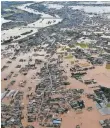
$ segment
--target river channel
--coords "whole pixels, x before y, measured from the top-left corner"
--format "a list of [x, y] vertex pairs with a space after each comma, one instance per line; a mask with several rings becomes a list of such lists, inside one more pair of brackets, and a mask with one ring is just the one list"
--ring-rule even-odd
[[[62, 19], [58, 16], [56, 14], [56, 17], [54, 17], [48, 14], [43, 13], [36, 11], [33, 9], [26, 7], [28, 6], [32, 4], [33, 3], [28, 3], [30, 4], [23, 4], [22, 6], [18, 6], [17, 8], [28, 12], [30, 13], [37, 14], [35, 15], [41, 14], [41, 19], [40, 19], [33, 23], [31, 23], [26, 26], [18, 27], [11, 29], [1, 31], [1, 40], [4, 41], [2, 40], [6, 40], [10, 39], [10, 36], [14, 37], [15, 36], [21, 36], [17, 39], [13, 39], [16, 40], [21, 39], [33, 34], [37, 32], [39, 27], [41, 27], [39, 28], [45, 27], [56, 24], [62, 21]], [[30, 31], [30, 30], [34, 30], [30, 33], [25, 35], [20, 35], [23, 33]], [[47, 23], [50, 22], [50, 24]], [[7, 22], [9, 22], [8, 20]], [[6, 20], [5, 21], [6, 23]]]

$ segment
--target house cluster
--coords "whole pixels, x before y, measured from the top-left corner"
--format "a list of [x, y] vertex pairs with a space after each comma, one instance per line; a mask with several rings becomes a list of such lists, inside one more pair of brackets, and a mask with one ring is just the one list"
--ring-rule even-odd
[[100, 120], [99, 123], [101, 124], [102, 128], [109, 128], [110, 126], [110, 119], [106, 119], [104, 120]]
[[7, 95], [6, 93], [6, 97], [9, 97], [7, 98], [11, 97], [10, 104], [6, 104], [2, 103], [1, 106], [1, 110], [2, 110], [1, 115], [2, 119], [1, 117], [1, 127], [5, 127], [9, 128], [13, 126], [13, 127], [20, 126], [18, 127], [23, 128], [21, 120], [24, 118], [22, 112], [23, 106], [22, 104], [23, 92], [12, 90], [8, 90]]
[[85, 91], [82, 89], [66, 89], [65, 87], [68, 85], [67, 76], [65, 76], [65, 73], [63, 67], [58, 64], [59, 63], [58, 59], [52, 58], [51, 57], [50, 62], [48, 62], [44, 63], [43, 67], [41, 67], [41, 70], [39, 74], [38, 74], [40, 78], [41, 76], [41, 81], [38, 85], [37, 83], [35, 93], [36, 94], [32, 93], [29, 96], [28, 94], [29, 103], [27, 107], [28, 112], [27, 114], [28, 122], [34, 122], [37, 120], [39, 123], [39, 125], [47, 127], [60, 127], [61, 125], [62, 120], [59, 115], [65, 113], [66, 113], [71, 109], [77, 110], [75, 111], [82, 110], [85, 106], [84, 102], [85, 101], [81, 100], [81, 94]]

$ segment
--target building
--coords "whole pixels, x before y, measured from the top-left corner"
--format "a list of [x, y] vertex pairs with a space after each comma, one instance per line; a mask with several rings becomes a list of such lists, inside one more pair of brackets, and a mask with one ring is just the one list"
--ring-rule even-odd
[[60, 125], [62, 120], [60, 119], [53, 119], [52, 123], [53, 121], [53, 125], [54, 124]]
[[110, 69], [110, 61], [107, 61], [106, 65], [106, 69]]

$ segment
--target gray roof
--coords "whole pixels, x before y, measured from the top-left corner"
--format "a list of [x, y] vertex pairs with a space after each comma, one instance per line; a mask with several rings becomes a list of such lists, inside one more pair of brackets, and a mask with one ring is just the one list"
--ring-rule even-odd
[[99, 108], [99, 112], [103, 115], [109, 115], [110, 113], [110, 108], [101, 108], [100, 110]]

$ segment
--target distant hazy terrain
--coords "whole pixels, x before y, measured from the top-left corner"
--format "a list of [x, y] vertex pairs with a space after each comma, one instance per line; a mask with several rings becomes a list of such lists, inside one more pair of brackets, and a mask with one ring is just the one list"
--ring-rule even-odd
[[[102, 18], [100, 17], [107, 18], [106, 23], [110, 18], [110, 3], [108, 2], [81, 2], [71, 1], [57, 2], [35, 2], [31, 1], [27, 2], [28, 1], [18, 2], [14, 2], [2, 1], [1, 4], [2, 5], [1, 12], [2, 16], [1, 21], [2, 19], [2, 25], [1, 27], [3, 31], [2, 31], [2, 40], [6, 39], [4, 40], [10, 39], [10, 32], [13, 33], [12, 36], [21, 36], [22, 32], [21, 31], [23, 27], [23, 32], [26, 32], [28, 29], [33, 31], [33, 33], [37, 32], [37, 29], [40, 25], [40, 28], [46, 26], [51, 25], [54, 23], [56, 24], [56, 22], [60, 24], [57, 25], [62, 28], [67, 27], [71, 28], [72, 27], [76, 27], [83, 24], [88, 24], [102, 22], [98, 19]], [[62, 23], [59, 23], [58, 18], [62, 19]], [[14, 30], [17, 30], [17, 32], [15, 35]], [[53, 23], [51, 21], [53, 16]], [[57, 20], [54, 21], [54, 18], [55, 19]], [[3, 30], [8, 30], [6, 31]]]

